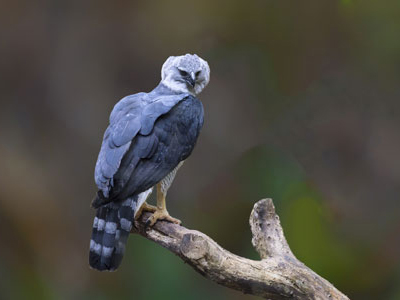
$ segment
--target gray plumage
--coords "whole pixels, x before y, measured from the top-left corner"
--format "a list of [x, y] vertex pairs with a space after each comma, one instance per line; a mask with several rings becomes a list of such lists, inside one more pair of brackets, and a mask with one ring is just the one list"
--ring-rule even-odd
[[135, 214], [151, 192], [153, 186], [163, 180], [166, 192], [171, 184], [177, 170], [184, 160], [191, 154], [203, 123], [203, 107], [200, 101], [195, 97], [207, 84], [209, 80], [209, 68], [207, 63], [196, 55], [170, 57], [164, 64], [162, 70], [162, 81], [151, 93], [139, 93], [125, 97], [116, 104], [110, 116], [110, 123], [105, 132], [95, 169], [95, 181], [99, 191], [91, 205], [98, 210], [94, 221], [89, 260], [91, 266], [99, 270], [115, 270], [121, 262], [127, 240]]

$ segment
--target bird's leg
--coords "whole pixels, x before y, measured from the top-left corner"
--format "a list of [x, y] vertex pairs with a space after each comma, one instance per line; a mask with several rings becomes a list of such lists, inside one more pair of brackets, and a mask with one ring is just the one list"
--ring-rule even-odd
[[166, 204], [165, 199], [166, 194], [162, 191], [161, 185], [159, 182], [157, 185], [157, 206], [155, 211], [151, 217], [146, 221], [146, 226], [150, 225], [151, 227], [155, 224], [157, 220], [165, 220], [169, 221], [173, 223], [179, 224], [182, 222], [181, 221], [177, 219], [170, 216], [166, 208]]
[[150, 205], [146, 202], [144, 202], [135, 215], [135, 220], [138, 220], [142, 214], [143, 212], [147, 211], [152, 212], [154, 213], [157, 209], [157, 207], [152, 205]]
[[143, 212], [144, 211], [155, 212], [157, 209], [157, 207], [149, 204], [146, 202], [144, 202], [141, 208]]

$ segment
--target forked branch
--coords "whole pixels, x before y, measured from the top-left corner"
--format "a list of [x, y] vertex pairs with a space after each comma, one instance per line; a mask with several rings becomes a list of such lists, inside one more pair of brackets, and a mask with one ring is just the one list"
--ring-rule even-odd
[[284, 236], [278, 215], [271, 199], [262, 199], [255, 204], [250, 217], [250, 225], [253, 236], [252, 243], [261, 257], [260, 261], [252, 260], [235, 255], [224, 249], [208, 236], [198, 231], [188, 229], [182, 226], [160, 220], [151, 228], [146, 229], [145, 222], [151, 214], [145, 212], [136, 223], [131, 233], [137, 233], [159, 244], [174, 253], [205, 277], [222, 285], [242, 292], [270, 299], [349, 299], [327, 281], [308, 268], [293, 255]]

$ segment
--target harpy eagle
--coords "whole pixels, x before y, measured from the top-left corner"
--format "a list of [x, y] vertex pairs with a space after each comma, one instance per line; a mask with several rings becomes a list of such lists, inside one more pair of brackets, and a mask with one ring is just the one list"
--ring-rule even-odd
[[[143, 210], [152, 211], [152, 215], [147, 222], [151, 227], [159, 218], [180, 224], [180, 221], [170, 216], [166, 208], [165, 197], [178, 169], [192, 152], [203, 124], [203, 106], [196, 97], [209, 82], [210, 74], [208, 63], [197, 55], [185, 54], [187, 55], [169, 57], [163, 65], [161, 72], [161, 81], [155, 89], [148, 93], [137, 93], [121, 99], [112, 110], [109, 125], [105, 132], [95, 169], [95, 181], [99, 191], [91, 204], [97, 211], [94, 220], [90, 246], [89, 263], [91, 267], [100, 270], [115, 271], [121, 263], [129, 233], [132, 227], [133, 218], [138, 218]], [[157, 187], [157, 207], [151, 206], [145, 202], [152, 191], [153, 187]]]

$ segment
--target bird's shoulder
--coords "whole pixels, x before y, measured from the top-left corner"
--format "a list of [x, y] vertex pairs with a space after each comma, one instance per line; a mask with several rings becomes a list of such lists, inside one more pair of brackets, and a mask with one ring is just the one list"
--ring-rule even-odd
[[112, 124], [116, 122], [122, 117], [123, 117], [127, 114], [142, 110], [145, 105], [150, 102], [150, 98], [148, 93], [143, 92], [139, 92], [141, 93], [138, 93], [126, 96], [117, 102], [114, 107], [110, 115], [110, 124]]
[[186, 124], [188, 126], [194, 125], [193, 123], [197, 124], [201, 127], [203, 124], [204, 113], [204, 109], [201, 101], [193, 95], [189, 95], [183, 101], [179, 103], [175, 109], [174, 107], [174, 113], [182, 124]]
[[189, 98], [194, 96], [187, 93], [173, 94], [166, 94], [158, 92], [155, 90], [149, 93], [142, 92], [126, 96], [117, 102], [114, 107], [110, 115], [110, 124], [117, 122], [122, 118], [129, 117], [133, 117], [142, 114], [144, 118], [157, 114], [162, 114], [166, 112], [173, 107], [178, 103], [184, 99]]

